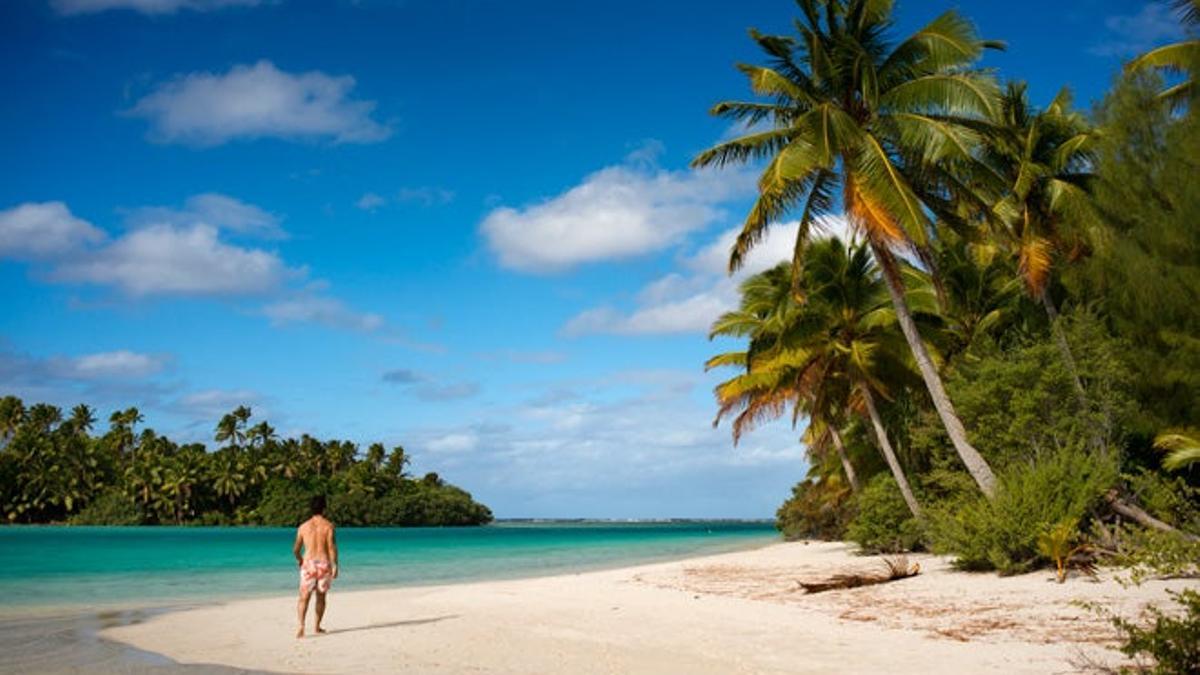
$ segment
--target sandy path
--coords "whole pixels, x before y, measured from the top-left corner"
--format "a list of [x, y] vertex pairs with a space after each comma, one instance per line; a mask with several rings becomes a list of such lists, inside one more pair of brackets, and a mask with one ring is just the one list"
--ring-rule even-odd
[[1007, 578], [953, 571], [941, 557], [915, 556], [923, 571], [918, 577], [876, 586], [806, 596], [794, 580], [880, 565], [878, 559], [852, 556], [847, 545], [787, 543], [750, 551], [610, 571], [524, 580], [331, 594], [326, 635], [300, 640], [293, 639], [293, 597], [240, 601], [160, 615], [144, 623], [108, 629], [101, 635], [187, 663], [211, 663], [251, 669], [291, 672], [520, 673], [614, 673], [679, 674], [908, 672], [935, 673], [1051, 673], [1076, 671], [1082, 655], [1113, 660], [1103, 645], [1114, 636], [1108, 625], [1072, 603], [1083, 599], [1131, 615], [1147, 601], [1162, 601], [1168, 588], [1179, 589], [1195, 582], [1153, 582], [1128, 590], [1112, 581], [1073, 580], [1058, 586], [1047, 572]]

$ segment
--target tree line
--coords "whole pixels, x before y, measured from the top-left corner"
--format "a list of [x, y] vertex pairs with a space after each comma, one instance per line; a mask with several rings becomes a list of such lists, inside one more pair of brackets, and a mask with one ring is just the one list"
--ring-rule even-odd
[[355, 443], [342, 440], [320, 440], [304, 433], [300, 438], [279, 438], [268, 421], [252, 422], [252, 409], [243, 405], [223, 416], [213, 431], [217, 449], [211, 452], [201, 443], [180, 444], [142, 425], [144, 417], [136, 407], [112, 412], [106, 433], [92, 435], [98, 419], [90, 406], [80, 403], [64, 416], [62, 409], [44, 402], [27, 406], [16, 396], [0, 397], [0, 512], [9, 523], [270, 525], [291, 526], [307, 517], [308, 497], [318, 494], [328, 495], [328, 515], [340, 524], [415, 526], [478, 525], [492, 521], [491, 511], [460, 488], [446, 483], [434, 472], [417, 479], [408, 473], [410, 457], [401, 445], [388, 450], [380, 443], [371, 443], [363, 453]]

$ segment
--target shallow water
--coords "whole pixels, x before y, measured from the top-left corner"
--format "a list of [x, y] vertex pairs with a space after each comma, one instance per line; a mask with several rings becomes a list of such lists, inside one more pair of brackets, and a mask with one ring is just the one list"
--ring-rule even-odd
[[[295, 531], [289, 528], [103, 527], [2, 527], [0, 537], [0, 618], [58, 614], [290, 593], [296, 588], [296, 567], [290, 551]], [[762, 522], [692, 522], [684, 523], [567, 523], [501, 524], [476, 528], [343, 528], [338, 534], [342, 565], [336, 589], [434, 584], [567, 573], [746, 548], [768, 542], [777, 536], [771, 524]]]

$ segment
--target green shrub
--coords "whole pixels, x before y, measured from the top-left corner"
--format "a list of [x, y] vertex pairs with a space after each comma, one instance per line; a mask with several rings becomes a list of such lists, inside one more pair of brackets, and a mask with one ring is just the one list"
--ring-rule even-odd
[[125, 494], [118, 490], [112, 489], [103, 493], [70, 519], [70, 523], [76, 525], [137, 525], [143, 522], [142, 514], [136, 504]]
[[1119, 551], [1114, 562], [1128, 571], [1128, 579], [1118, 578], [1125, 583], [1139, 584], [1146, 579], [1157, 577], [1195, 577], [1200, 571], [1200, 542], [1190, 540], [1176, 533], [1147, 528], [1137, 525], [1126, 524], [1117, 532], [1120, 539]]
[[845, 537], [847, 525], [854, 512], [850, 507], [849, 490], [839, 481], [827, 479], [815, 480], [809, 478], [794, 486], [791, 497], [780, 506], [776, 514], [776, 527], [788, 541], [803, 539], [839, 540]]
[[857, 543], [864, 552], [875, 553], [895, 553], [923, 548], [924, 528], [911, 514], [898, 487], [890, 474], [877, 474], [865, 487], [856, 498], [857, 513], [850, 523], [846, 533], [848, 538]]
[[1143, 661], [1148, 657], [1154, 663], [1146, 668], [1138, 668], [1136, 672], [1146, 672], [1165, 675], [1171, 674], [1200, 673], [1200, 593], [1189, 588], [1180, 592], [1171, 594], [1180, 607], [1178, 612], [1166, 612], [1155, 606], [1148, 607], [1146, 613], [1154, 619], [1152, 624], [1145, 626], [1117, 617], [1111, 619], [1114, 625], [1122, 635], [1123, 643], [1118, 649], [1127, 656]]
[[1038, 537], [1064, 520], [1080, 522], [1098, 505], [1104, 492], [1116, 483], [1118, 477], [1114, 458], [1075, 448], [1046, 454], [1033, 464], [1017, 463], [1000, 475], [1000, 486], [994, 499], [990, 500], [978, 494], [941, 503], [929, 510], [930, 541], [935, 552], [956, 555], [955, 565], [967, 570], [997, 570], [1004, 574], [1022, 573], [1050, 562], [1039, 550]]

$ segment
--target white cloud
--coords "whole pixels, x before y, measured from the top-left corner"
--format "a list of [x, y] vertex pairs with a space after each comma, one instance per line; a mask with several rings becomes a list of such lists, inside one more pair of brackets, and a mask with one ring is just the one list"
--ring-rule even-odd
[[1099, 56], [1131, 57], [1144, 52], [1159, 44], [1182, 39], [1184, 35], [1181, 20], [1168, 4], [1161, 2], [1151, 2], [1142, 6], [1138, 13], [1131, 15], [1117, 15], [1106, 17], [1104, 24], [1111, 37], [1108, 41], [1088, 48], [1089, 53]]
[[[218, 417], [227, 413], [238, 407], [243, 405], [252, 407], [261, 403], [262, 397], [255, 391], [244, 389], [223, 390], [219, 389], [208, 389], [194, 392], [186, 395], [175, 401], [171, 408], [177, 412], [202, 420], [215, 422]], [[264, 411], [257, 410], [255, 414], [262, 418]]]
[[474, 433], [449, 433], [426, 442], [424, 447], [433, 453], [457, 453], [468, 452], [476, 449], [480, 441]]
[[87, 245], [101, 243], [105, 238], [105, 233], [87, 222], [73, 216], [65, 204], [58, 201], [39, 203], [25, 203], [0, 212], [0, 257], [19, 259], [44, 259], [71, 253], [81, 249]]
[[304, 291], [292, 297], [270, 303], [262, 308], [262, 313], [277, 325], [293, 323], [314, 323], [333, 328], [365, 332], [374, 332], [385, 326], [385, 319], [378, 314], [355, 311], [340, 300], [308, 291]]
[[[563, 335], [574, 336], [600, 333], [624, 335], [637, 335], [683, 333], [706, 333], [715, 319], [738, 305], [738, 285], [747, 277], [765, 270], [792, 257], [797, 227], [795, 221], [773, 226], [747, 257], [742, 267], [732, 277], [726, 274], [729, 254], [740, 228], [727, 230], [693, 255], [682, 260], [681, 266], [687, 274], [671, 273], [652, 282], [639, 291], [636, 309], [625, 313], [607, 305], [585, 310], [569, 320], [562, 329]], [[843, 217], [832, 217], [821, 220], [816, 236], [837, 235], [845, 241], [848, 237], [848, 224]]]
[[52, 369], [65, 378], [85, 380], [106, 379], [135, 379], [147, 377], [161, 372], [166, 362], [166, 357], [139, 353], [126, 350], [96, 353], [70, 358], [57, 358], [50, 361]]
[[348, 98], [356, 83], [352, 76], [331, 76], [319, 71], [292, 74], [279, 70], [271, 61], [261, 60], [252, 65], [237, 65], [224, 74], [200, 72], [184, 75], [162, 84], [135, 104], [128, 114], [148, 119], [152, 123], [151, 139], [163, 142], [177, 142], [203, 146], [217, 145], [239, 138], [329, 139], [337, 143], [369, 143], [383, 140], [390, 135], [390, 129], [371, 118], [375, 102]]
[[234, 6], [254, 6], [260, 4], [261, 0], [51, 0], [51, 5], [57, 13], [64, 15], [72, 15], [96, 13], [112, 10], [131, 10], [149, 15], [170, 14], [183, 10], [205, 11]]
[[174, 209], [166, 207], [144, 207], [131, 210], [127, 218], [131, 225], [138, 226], [168, 224], [186, 226], [203, 224], [240, 234], [269, 239], [280, 239], [285, 237], [278, 217], [257, 206], [226, 195], [215, 193], [203, 193], [187, 198], [182, 209]]
[[187, 295], [226, 295], [263, 293], [276, 289], [285, 277], [300, 273], [288, 269], [275, 253], [230, 245], [219, 241], [217, 229], [207, 225], [184, 227], [157, 225], [129, 232], [109, 245], [79, 259], [65, 260], [54, 269], [53, 277], [59, 281], [80, 282], [114, 286], [132, 295], [182, 294]]
[[[605, 168], [586, 177], [582, 183], [551, 199], [518, 209], [503, 206], [489, 212], [479, 228], [502, 266], [528, 272], [557, 272], [586, 262], [634, 257], [678, 244], [686, 235], [709, 225], [724, 215], [718, 205], [734, 197], [746, 195], [752, 190], [753, 180], [748, 172], [672, 171], [626, 165]], [[644, 164], [647, 158], [637, 153], [632, 159]]]

